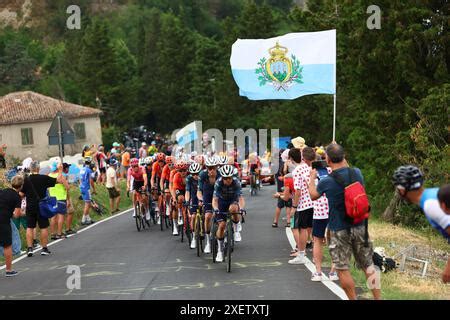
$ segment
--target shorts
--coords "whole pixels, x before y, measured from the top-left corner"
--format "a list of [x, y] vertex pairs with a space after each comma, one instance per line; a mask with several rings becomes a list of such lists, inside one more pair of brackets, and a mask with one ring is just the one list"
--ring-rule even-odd
[[129, 167], [130, 166], [126, 166], [122, 165], [120, 169], [121, 169], [120, 171], [123, 175], [123, 173], [127, 174]]
[[82, 200], [86, 202], [91, 202], [91, 197], [90, 190], [80, 190], [81, 194]]
[[313, 226], [312, 233], [313, 237], [321, 238], [325, 238], [325, 233], [328, 223], [328, 219], [313, 219]]
[[287, 201], [284, 200], [280, 198], [278, 198], [277, 207], [281, 209], [285, 207], [287, 208], [291, 208], [292, 206], [292, 199], [290, 199]]
[[8, 247], [12, 245], [12, 231], [10, 223], [6, 224], [0, 224], [0, 246], [3, 247]]
[[106, 173], [106, 167], [102, 167], [104, 168], [99, 168], [99, 171], [101, 174]]
[[169, 181], [167, 180], [165, 180], [164, 185], [164, 189], [167, 190], [169, 189]]
[[191, 201], [190, 212], [191, 214], [195, 214], [197, 212], [198, 204], [198, 198], [196, 197], [192, 197], [191, 195], [191, 199], [190, 203]]
[[295, 228], [302, 229], [312, 228], [313, 219], [313, 215], [314, 211], [313, 208], [311, 208], [301, 211], [296, 211], [295, 214], [296, 221], [295, 224]]
[[213, 196], [213, 192], [211, 189], [211, 192], [203, 192], [203, 199], [204, 211], [207, 212], [213, 212], [212, 203]]
[[219, 222], [221, 221], [225, 221], [227, 216], [228, 210], [229, 212], [229, 207], [234, 204], [238, 206], [238, 210], [239, 209], [239, 205], [237, 201], [232, 200], [230, 201], [226, 201], [219, 198], [218, 200], [218, 204], [219, 214], [218, 212], [215, 216], [215, 221]]
[[365, 237], [365, 225], [355, 227], [338, 231], [331, 231], [331, 235], [329, 247], [330, 254], [332, 261], [335, 265], [337, 270], [348, 270], [352, 254], [353, 254], [358, 268], [365, 269], [373, 265], [373, 244], [369, 238], [368, 247], [364, 247]]
[[59, 200], [57, 201], [59, 205], [58, 206], [63, 209], [59, 210], [62, 211], [57, 213], [58, 214], [65, 215], [67, 212], [67, 201], [65, 200]]
[[114, 199], [120, 196], [120, 192], [115, 188], [114, 187], [112, 188], [107, 188], [109, 194], [109, 198], [112, 199]]
[[144, 185], [144, 181], [139, 181], [133, 180], [132, 191], [137, 190], [141, 190]]
[[41, 217], [39, 213], [38, 214], [39, 209], [35, 209], [37, 210], [27, 211], [26, 215], [27, 223], [27, 228], [32, 228], [32, 229], [36, 228], [37, 224], [41, 230], [42, 229], [48, 228], [49, 224], [49, 219]]
[[23, 228], [26, 229], [27, 227], [26, 216], [21, 217], [17, 218], [12, 218], [13, 223], [15, 224], [17, 229], [20, 230], [20, 228], [21, 224]]

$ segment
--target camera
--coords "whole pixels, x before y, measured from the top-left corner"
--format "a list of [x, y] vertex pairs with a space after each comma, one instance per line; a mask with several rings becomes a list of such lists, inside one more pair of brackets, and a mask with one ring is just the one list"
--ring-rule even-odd
[[328, 174], [327, 165], [326, 161], [322, 160], [318, 160], [320, 161], [313, 161], [312, 164], [312, 168], [317, 170], [318, 174], [318, 178], [319, 180], [322, 178], [326, 177]]

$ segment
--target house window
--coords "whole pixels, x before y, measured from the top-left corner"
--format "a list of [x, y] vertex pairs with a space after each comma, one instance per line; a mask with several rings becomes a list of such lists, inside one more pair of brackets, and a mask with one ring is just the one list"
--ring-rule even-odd
[[21, 129], [22, 145], [32, 145], [34, 144], [33, 137], [33, 132], [32, 128], [23, 128]]
[[85, 123], [76, 123], [74, 124], [75, 138], [78, 140], [85, 140], [86, 138]]

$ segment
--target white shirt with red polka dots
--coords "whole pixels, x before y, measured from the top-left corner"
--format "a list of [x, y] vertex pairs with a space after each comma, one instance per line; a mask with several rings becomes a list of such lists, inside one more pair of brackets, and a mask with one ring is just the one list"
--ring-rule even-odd
[[313, 202], [310, 197], [308, 187], [310, 176], [311, 168], [304, 162], [303, 162], [295, 168], [292, 174], [294, 182], [294, 189], [301, 191], [299, 202], [297, 208], [298, 211], [303, 211], [307, 209], [313, 208]]
[[[321, 197], [314, 201], [313, 202], [314, 212], [313, 219], [318, 220], [324, 219], [328, 219], [329, 215], [329, 211], [328, 200], [325, 194], [324, 193]], [[331, 168], [327, 167], [328, 173], [329, 175], [332, 171]], [[315, 182], [316, 187], [318, 183], [318, 179], [317, 178]]]

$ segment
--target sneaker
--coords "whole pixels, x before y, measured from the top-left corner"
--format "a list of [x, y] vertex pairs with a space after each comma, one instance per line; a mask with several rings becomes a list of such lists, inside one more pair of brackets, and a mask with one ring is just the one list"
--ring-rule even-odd
[[38, 241], [37, 240], [33, 240], [33, 249], [37, 249], [40, 248], [40, 245]]
[[64, 234], [60, 234], [62, 235], [56, 235], [56, 239], [58, 240], [61, 239], [65, 239], [66, 238]]
[[216, 258], [216, 262], [223, 262], [223, 253], [222, 251], [218, 251]]
[[208, 241], [205, 246], [204, 253], [208, 254], [211, 253], [211, 249], [209, 241]]
[[177, 225], [175, 224], [173, 224], [173, 234], [174, 236], [178, 236], [179, 235]]
[[322, 281], [322, 273], [315, 272], [312, 274], [311, 281], [317, 282]]
[[196, 241], [195, 237], [193, 237], [191, 243], [190, 247], [191, 249], [195, 249], [196, 247]]
[[29, 247], [27, 250], [27, 255], [28, 257], [32, 257], [33, 255], [33, 248]]
[[240, 242], [242, 240], [240, 232], [235, 232], [234, 235], [234, 241], [236, 242]]
[[289, 264], [295, 264], [293, 265], [301, 264], [305, 264], [305, 259], [304, 254], [300, 254], [295, 257], [295, 258], [288, 261]]
[[47, 247], [46, 247], [42, 249], [41, 254], [42, 255], [50, 255], [51, 253], [48, 249]]
[[89, 219], [86, 223], [87, 225], [94, 224], [96, 221], [90, 219], [90, 221]]
[[329, 280], [334, 281], [338, 281], [339, 279], [338, 274], [337, 276], [337, 272], [330, 272], [328, 276], [329, 278]]
[[12, 277], [17, 275], [18, 273], [17, 271], [13, 270], [9, 271], [6, 271], [5, 274], [6, 277]]
[[51, 235], [51, 240], [57, 240], [57, 238], [58, 240], [57, 235]]

